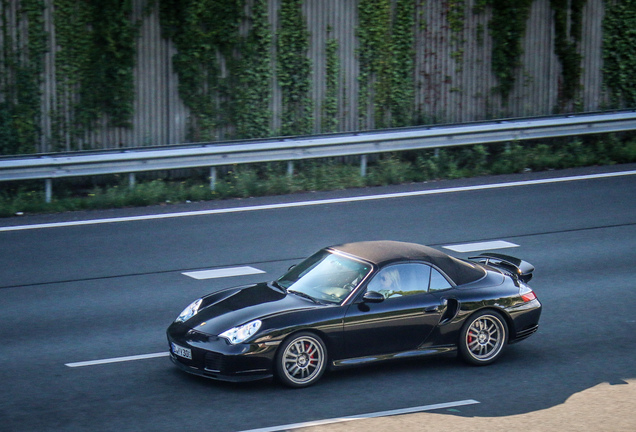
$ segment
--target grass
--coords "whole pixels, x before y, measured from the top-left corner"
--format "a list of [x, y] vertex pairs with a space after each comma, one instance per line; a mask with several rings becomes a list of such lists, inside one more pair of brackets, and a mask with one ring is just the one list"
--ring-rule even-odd
[[128, 187], [127, 176], [116, 175], [85, 179], [61, 179], [54, 182], [54, 196], [51, 203], [45, 203], [43, 182], [31, 182], [5, 183], [0, 194], [0, 217], [9, 217], [17, 214], [46, 213], [69, 211], [131, 207], [222, 199], [284, 194], [306, 191], [330, 190], [426, 181], [566, 168], [636, 162], [636, 133], [555, 139], [547, 142], [532, 142], [466, 146], [442, 149], [383, 154], [371, 157], [365, 178], [361, 176], [358, 158], [349, 158], [303, 161], [295, 163], [295, 175], [289, 176], [285, 162], [234, 166], [226, 168], [225, 173], [218, 178], [215, 190], [211, 190], [203, 170], [189, 170], [187, 178], [177, 178], [175, 173], [154, 173], [154, 180], [148, 175], [133, 188]]

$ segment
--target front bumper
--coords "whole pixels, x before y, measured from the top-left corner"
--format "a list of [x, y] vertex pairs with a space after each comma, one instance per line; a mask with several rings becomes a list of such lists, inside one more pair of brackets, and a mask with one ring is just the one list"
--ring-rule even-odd
[[[182, 370], [189, 373], [203, 377], [225, 381], [239, 382], [256, 380], [268, 378], [273, 375], [273, 367], [277, 344], [259, 343], [250, 343], [231, 345], [226, 339], [201, 333], [191, 330], [176, 329], [171, 326], [168, 330], [167, 335], [172, 362]], [[191, 350], [191, 359], [176, 355], [173, 349], [173, 343]]]

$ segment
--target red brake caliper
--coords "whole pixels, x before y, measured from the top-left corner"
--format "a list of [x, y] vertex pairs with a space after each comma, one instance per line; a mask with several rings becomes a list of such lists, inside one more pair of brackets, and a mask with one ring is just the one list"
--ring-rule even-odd
[[[313, 350], [310, 354], [310, 359], [313, 359], [314, 358], [314, 354]], [[309, 343], [307, 343], [307, 345], [306, 350], [308, 351], [310, 347], [311, 347]]]

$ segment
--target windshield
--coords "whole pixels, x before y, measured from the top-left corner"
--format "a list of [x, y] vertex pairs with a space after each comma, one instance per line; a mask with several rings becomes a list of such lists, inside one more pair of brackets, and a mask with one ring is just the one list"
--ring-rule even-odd
[[277, 280], [277, 283], [288, 291], [301, 293], [319, 301], [323, 301], [340, 304], [366, 276], [373, 269], [370, 264], [342, 256], [332, 252], [323, 250], [318, 252], [292, 268], [287, 273]]

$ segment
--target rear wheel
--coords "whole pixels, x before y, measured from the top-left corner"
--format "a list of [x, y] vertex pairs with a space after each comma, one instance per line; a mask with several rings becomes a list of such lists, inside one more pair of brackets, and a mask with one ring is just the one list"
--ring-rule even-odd
[[285, 385], [296, 388], [306, 387], [315, 383], [322, 375], [326, 369], [327, 355], [326, 347], [320, 337], [312, 333], [305, 332], [294, 335], [283, 343], [279, 349], [276, 356], [276, 374], [278, 379]]
[[492, 363], [500, 356], [508, 338], [508, 330], [506, 322], [500, 314], [494, 311], [483, 311], [475, 314], [468, 318], [462, 329], [459, 342], [459, 351], [463, 359], [469, 363], [477, 365], [486, 365]]

